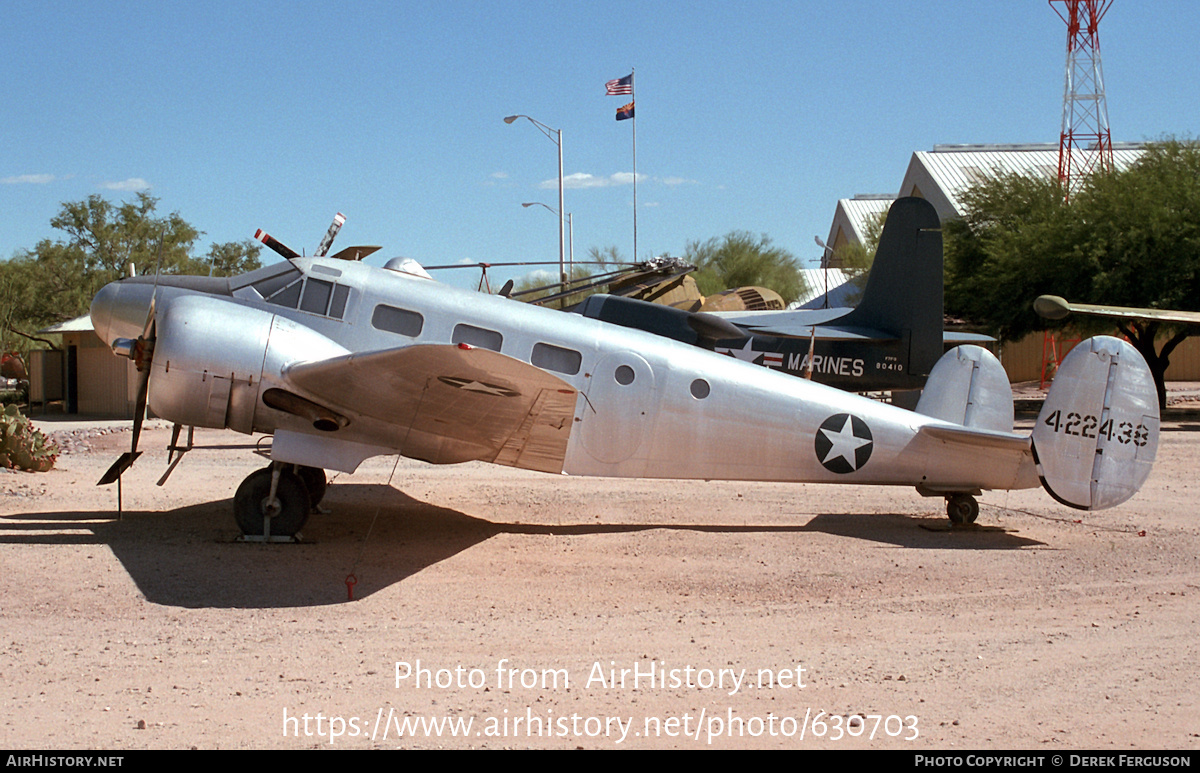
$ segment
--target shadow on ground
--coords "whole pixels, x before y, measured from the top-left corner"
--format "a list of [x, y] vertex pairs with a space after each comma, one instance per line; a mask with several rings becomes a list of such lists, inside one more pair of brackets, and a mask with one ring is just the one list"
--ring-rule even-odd
[[228, 499], [161, 512], [126, 511], [121, 520], [109, 520], [109, 514], [62, 512], [15, 514], [0, 518], [0, 544], [104, 544], [110, 548], [151, 603], [192, 608], [271, 608], [335, 604], [349, 600], [346, 591], [333, 592], [356, 567], [364, 579], [353, 587], [354, 599], [363, 599], [498, 534], [579, 536], [638, 532], [659, 529], [726, 534], [798, 534], [816, 532], [916, 549], [1018, 549], [1042, 544], [995, 527], [947, 529], [944, 520], [895, 514], [825, 514], [797, 516], [806, 523], [755, 526], [676, 523], [536, 525], [494, 522], [416, 500], [398, 490], [378, 485], [353, 484], [331, 486], [325, 502], [332, 513], [313, 516], [303, 533], [302, 544], [255, 544], [238, 542]]

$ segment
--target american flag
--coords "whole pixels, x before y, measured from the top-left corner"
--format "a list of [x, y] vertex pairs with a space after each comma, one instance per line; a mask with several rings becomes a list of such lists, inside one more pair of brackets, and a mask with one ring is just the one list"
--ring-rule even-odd
[[611, 80], [606, 83], [606, 95], [631, 95], [633, 92], [633, 73], [622, 78]]

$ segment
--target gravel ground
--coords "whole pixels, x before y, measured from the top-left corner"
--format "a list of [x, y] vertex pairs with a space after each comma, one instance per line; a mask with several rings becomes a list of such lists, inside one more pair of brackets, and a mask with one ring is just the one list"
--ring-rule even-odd
[[[123, 517], [115, 519], [117, 491], [93, 484], [129, 441], [129, 432], [75, 426], [55, 431], [64, 452], [53, 472], [0, 474], [0, 701], [0, 744], [12, 748], [652, 748], [1149, 749], [1200, 748], [1200, 532], [1196, 464], [1199, 421], [1182, 412], [1165, 423], [1158, 463], [1143, 492], [1121, 508], [1094, 514], [1067, 510], [1037, 491], [985, 494], [978, 528], [948, 530], [941, 501], [890, 488], [568, 479], [479, 464], [443, 467], [379, 458], [331, 483], [323, 515], [314, 515], [299, 546], [238, 543], [229, 505], [236, 486], [263, 461], [244, 449], [193, 451], [162, 489], [154, 485], [164, 467], [168, 431], [152, 423], [143, 434], [144, 455], [122, 481]], [[201, 430], [197, 444], [247, 444], [251, 438]]]

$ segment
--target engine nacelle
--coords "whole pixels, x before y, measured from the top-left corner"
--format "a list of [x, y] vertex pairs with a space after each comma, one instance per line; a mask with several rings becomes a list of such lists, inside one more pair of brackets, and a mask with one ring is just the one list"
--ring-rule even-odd
[[200, 295], [177, 297], [159, 312], [156, 324], [156, 341], [149, 387], [149, 405], [156, 414], [175, 423], [212, 428], [228, 428], [248, 434], [261, 427], [256, 418], [263, 391], [281, 383], [281, 373], [288, 364], [348, 354], [347, 350], [323, 335], [295, 321], [267, 311]]

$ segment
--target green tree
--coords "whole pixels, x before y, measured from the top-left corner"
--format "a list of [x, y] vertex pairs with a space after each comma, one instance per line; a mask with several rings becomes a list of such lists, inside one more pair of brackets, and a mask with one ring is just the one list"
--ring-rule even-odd
[[706, 296], [726, 289], [747, 286], [763, 286], [778, 292], [786, 303], [796, 299], [805, 289], [798, 261], [791, 253], [774, 245], [766, 234], [756, 237], [747, 231], [733, 231], [723, 237], [714, 237], [705, 242], [693, 241], [687, 244], [683, 259], [699, 268], [694, 275], [701, 292]]
[[50, 224], [66, 236], [59, 240], [42, 239], [32, 250], [21, 251], [0, 265], [0, 342], [5, 350], [28, 351], [33, 331], [86, 313], [95, 294], [107, 283], [123, 275], [131, 262], [139, 275], [155, 273], [161, 241], [161, 272], [166, 273], [228, 274], [241, 273], [259, 267], [258, 255], [261, 245], [251, 241], [213, 244], [206, 258], [196, 258], [191, 254], [201, 233], [176, 213], [161, 218], [154, 215], [158, 199], [140, 192], [133, 201], [115, 205], [97, 194], [79, 202], [66, 202]]
[[[985, 325], [1002, 338], [1012, 339], [1053, 326], [1032, 312], [1031, 301], [1041, 294], [1056, 294], [1080, 302], [1137, 307], [1200, 310], [1200, 146], [1193, 142], [1169, 141], [1150, 145], [1138, 162], [1126, 170], [1093, 176], [1068, 205], [1057, 181], [1000, 175], [974, 186], [963, 195], [967, 216], [944, 225], [947, 311]], [[1116, 323], [1146, 360], [1154, 376], [1161, 405], [1165, 405], [1165, 374], [1171, 352], [1195, 329], [1166, 326], [1149, 320]], [[1112, 330], [1113, 322], [1093, 322], [1078, 317], [1069, 319], [1075, 327]]]

